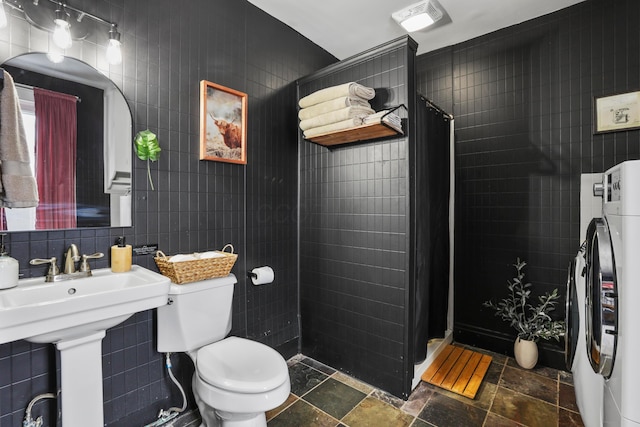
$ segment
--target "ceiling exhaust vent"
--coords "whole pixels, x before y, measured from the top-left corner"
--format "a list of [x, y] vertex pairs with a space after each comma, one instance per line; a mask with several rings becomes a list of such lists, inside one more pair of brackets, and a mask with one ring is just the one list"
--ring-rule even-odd
[[443, 13], [441, 9], [436, 6], [432, 1], [423, 1], [408, 6], [402, 10], [392, 13], [392, 18], [399, 24], [409, 32], [417, 31], [433, 24], [443, 17]]

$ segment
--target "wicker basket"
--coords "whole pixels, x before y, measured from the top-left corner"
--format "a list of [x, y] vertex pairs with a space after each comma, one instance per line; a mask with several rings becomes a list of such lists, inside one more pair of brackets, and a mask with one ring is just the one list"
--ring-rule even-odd
[[[237, 254], [234, 254], [234, 247], [230, 244], [226, 244], [221, 251], [214, 251], [225, 256], [219, 257], [202, 259], [190, 261], [174, 262], [170, 262], [171, 257], [167, 257], [162, 251], [157, 251], [156, 256], [154, 259], [162, 275], [169, 277], [173, 283], [182, 284], [218, 277], [227, 276], [230, 272], [237, 259]], [[231, 252], [226, 252], [226, 248], [230, 248]]]

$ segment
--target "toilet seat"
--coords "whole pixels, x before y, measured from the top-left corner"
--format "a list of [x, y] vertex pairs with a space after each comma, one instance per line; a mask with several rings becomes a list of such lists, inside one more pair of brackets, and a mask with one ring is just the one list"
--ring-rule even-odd
[[230, 337], [201, 348], [197, 353], [197, 373], [202, 380], [212, 386], [232, 392], [245, 393], [260, 393], [273, 390], [289, 380], [288, 369], [285, 361], [277, 351], [263, 344], [246, 339], [235, 337]]

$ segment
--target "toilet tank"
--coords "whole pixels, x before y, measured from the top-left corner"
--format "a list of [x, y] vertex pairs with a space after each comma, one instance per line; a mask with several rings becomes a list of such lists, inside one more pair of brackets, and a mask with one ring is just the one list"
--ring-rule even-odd
[[169, 292], [169, 303], [164, 306], [157, 308], [158, 323], [157, 332], [157, 350], [162, 353], [171, 352], [187, 352], [198, 349], [206, 345], [224, 339], [231, 329], [232, 319], [232, 303], [234, 286], [237, 281], [235, 275], [231, 274], [227, 276], [185, 284], [171, 284]]

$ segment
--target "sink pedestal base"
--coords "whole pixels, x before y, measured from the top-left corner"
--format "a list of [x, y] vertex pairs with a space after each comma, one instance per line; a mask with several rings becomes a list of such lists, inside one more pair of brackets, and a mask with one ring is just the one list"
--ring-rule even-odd
[[102, 427], [104, 423], [103, 406], [102, 350], [101, 342], [105, 335], [104, 330], [80, 338], [64, 340], [56, 343], [56, 347], [60, 352], [61, 374], [61, 403], [62, 423], [63, 427]]

